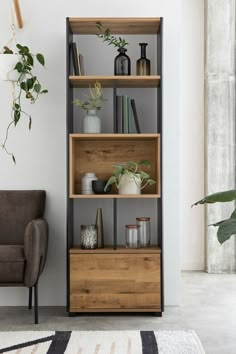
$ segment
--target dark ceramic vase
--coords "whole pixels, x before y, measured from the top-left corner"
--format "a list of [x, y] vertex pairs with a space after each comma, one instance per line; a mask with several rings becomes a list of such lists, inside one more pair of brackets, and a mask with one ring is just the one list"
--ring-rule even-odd
[[119, 54], [115, 57], [114, 66], [114, 74], [117, 75], [131, 75], [131, 64], [130, 59], [126, 53], [127, 49], [123, 48], [119, 48], [118, 50]]

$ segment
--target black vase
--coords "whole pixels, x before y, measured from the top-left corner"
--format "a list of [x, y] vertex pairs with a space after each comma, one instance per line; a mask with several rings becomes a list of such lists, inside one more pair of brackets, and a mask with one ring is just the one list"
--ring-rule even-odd
[[139, 43], [139, 44], [141, 47], [141, 57], [138, 61], [137, 59], [137, 75], [150, 75], [150, 60], [146, 58], [146, 46], [149, 44], [145, 43]]
[[114, 74], [117, 75], [130, 75], [131, 73], [131, 66], [130, 59], [126, 53], [127, 49], [123, 48], [119, 48], [118, 50], [119, 54], [115, 57], [114, 66]]

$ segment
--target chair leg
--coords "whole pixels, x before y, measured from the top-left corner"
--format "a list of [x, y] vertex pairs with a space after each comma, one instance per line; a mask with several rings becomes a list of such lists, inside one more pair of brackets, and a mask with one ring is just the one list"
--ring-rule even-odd
[[29, 298], [28, 309], [30, 309], [31, 311], [32, 307], [32, 287], [30, 287], [29, 290]]
[[34, 286], [34, 312], [35, 320], [35, 324], [38, 324], [38, 284], [37, 282]]

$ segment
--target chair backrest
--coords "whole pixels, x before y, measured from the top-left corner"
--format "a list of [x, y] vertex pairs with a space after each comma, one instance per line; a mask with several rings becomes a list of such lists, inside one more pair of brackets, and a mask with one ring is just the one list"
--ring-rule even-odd
[[24, 235], [27, 224], [31, 221], [39, 218], [43, 217], [46, 197], [46, 192], [41, 190], [0, 190], [0, 245], [24, 245]]

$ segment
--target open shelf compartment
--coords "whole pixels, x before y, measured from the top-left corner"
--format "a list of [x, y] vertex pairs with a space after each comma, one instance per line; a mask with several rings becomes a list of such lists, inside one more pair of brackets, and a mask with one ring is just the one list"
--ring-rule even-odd
[[[70, 134], [70, 198], [156, 198], [160, 198], [160, 134]], [[106, 180], [113, 174], [113, 165], [128, 161], [137, 162], [141, 160], [149, 160], [151, 164], [151, 168], [146, 170], [152, 179], [154, 179], [157, 183], [151, 186], [144, 188], [141, 195], [120, 195], [113, 189], [112, 194], [81, 195], [81, 179], [84, 174], [90, 172], [95, 172], [98, 178]]]

